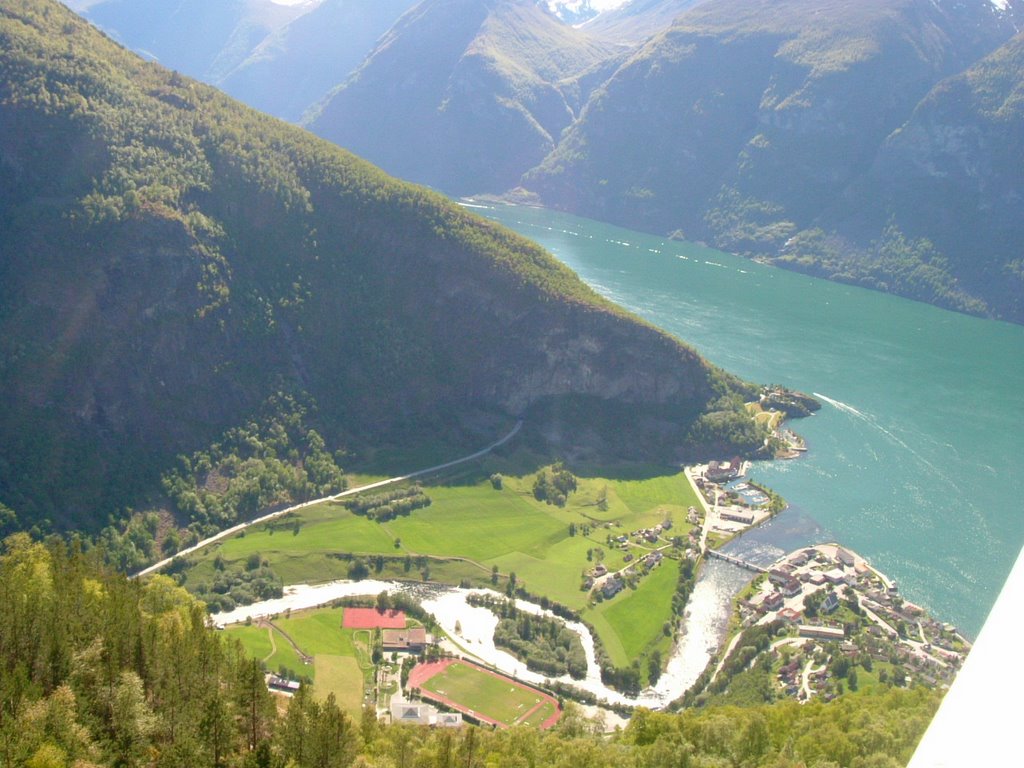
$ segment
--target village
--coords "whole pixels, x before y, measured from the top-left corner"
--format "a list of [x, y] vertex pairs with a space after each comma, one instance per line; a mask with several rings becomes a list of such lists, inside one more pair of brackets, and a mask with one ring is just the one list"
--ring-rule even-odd
[[[616, 571], [610, 571], [604, 563], [600, 562], [584, 574], [581, 589], [589, 592], [597, 599], [603, 600], [610, 599], [626, 588], [629, 579], [639, 577], [648, 573], [662, 562], [666, 551], [681, 544], [681, 540], [671, 537], [668, 533], [673, 527], [672, 519], [668, 518], [652, 527], [634, 530], [628, 534], [608, 535], [607, 540], [608, 546], [622, 550], [624, 566]], [[691, 558], [695, 556], [692, 550], [687, 550], [687, 555]]]
[[[792, 552], [757, 577], [737, 601], [738, 618], [742, 627], [773, 626], [776, 635], [766, 653], [780, 689], [787, 695], [804, 701], [818, 695], [828, 700], [842, 692], [844, 686], [853, 689], [864, 685], [864, 678], [905, 686], [916, 680], [932, 687], [950, 684], [971, 646], [953, 626], [932, 620], [923, 609], [900, 597], [896, 583], [869, 566], [858, 554], [836, 544], [821, 544]], [[736, 634], [725, 656], [734, 648], [743, 634]]]
[[744, 636], [742, 629], [756, 626], [771, 627], [774, 639], [749, 665], [759, 662], [771, 669], [779, 692], [805, 702], [816, 695], [830, 700], [851, 684], [855, 688], [867, 681], [907, 685], [916, 680], [930, 686], [949, 685], [971, 647], [954, 626], [935, 621], [920, 607], [902, 598], [895, 582], [870, 566], [861, 556], [838, 544], [822, 544], [799, 549], [766, 568], [720, 551], [722, 545], [769, 518], [783, 506], [771, 492], [745, 478], [749, 465], [737, 458], [687, 468], [686, 474], [704, 502], [702, 511], [691, 508], [687, 521], [700, 529], [691, 531], [690, 543], [705, 555], [725, 560], [758, 574], [736, 601], [736, 631], [719, 658], [712, 680], [718, 675]]
[[[612, 599], [664, 564], [665, 558], [695, 562], [705, 556], [724, 560], [753, 572], [751, 584], [734, 600], [733, 633], [707, 671], [704, 689], [725, 689], [738, 674], [753, 672], [770, 681], [773, 697], [831, 700], [845, 691], [878, 685], [905, 687], [917, 683], [939, 688], [951, 682], [971, 646], [953, 626], [933, 621], [922, 608], [902, 598], [895, 583], [850, 549], [834, 543], [813, 545], [794, 551], [767, 567], [724, 552], [721, 548], [735, 537], [769, 519], [785, 505], [776, 494], [746, 477], [750, 465], [737, 458], [688, 468], [684, 471], [701, 505], [688, 507], [684, 521], [667, 515], [658, 523], [626, 532], [617, 522], [604, 523], [606, 551], [597, 546], [587, 553], [595, 562], [583, 571], [581, 585], [593, 604]], [[372, 610], [346, 606], [343, 629], [354, 632], [355, 645], [378, 646], [378, 656], [365, 670], [377, 669], [368, 689], [383, 694], [376, 701], [381, 716], [392, 721], [449, 727], [459, 725], [464, 718], [499, 726], [530, 723], [549, 727], [557, 719], [558, 705], [547, 701], [545, 691], [527, 686], [464, 659], [453, 670], [443, 666], [467, 650], [443, 637], [434, 639], [419, 622], [390, 624]], [[510, 696], [479, 697], [475, 689], [489, 684], [499, 678], [504, 692], [518, 695], [514, 711], [502, 711], [498, 703]], [[288, 693], [297, 684], [272, 674], [267, 681], [272, 689]], [[472, 689], [463, 688], [461, 677], [472, 677]], [[457, 622], [454, 636], [462, 636]]]

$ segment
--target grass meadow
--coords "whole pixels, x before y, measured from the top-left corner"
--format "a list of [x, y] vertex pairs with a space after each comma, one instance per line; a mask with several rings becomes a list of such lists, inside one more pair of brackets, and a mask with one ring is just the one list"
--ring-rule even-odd
[[[313, 694], [321, 699], [333, 692], [339, 705], [354, 716], [361, 712], [365, 687], [372, 679], [372, 667], [369, 662], [369, 650], [365, 647], [365, 640], [354, 636], [360, 631], [342, 629], [342, 608], [329, 608], [298, 612], [276, 618], [272, 623], [282, 631], [267, 626], [235, 625], [225, 629], [228, 635], [239, 640], [250, 655], [264, 662], [268, 670], [276, 673], [283, 667], [296, 678], [308, 677], [313, 681]], [[306, 665], [281, 631], [287, 634], [303, 653], [313, 658], [313, 665]]]
[[361, 715], [364, 698], [363, 674], [355, 658], [341, 655], [317, 654], [314, 658], [315, 677], [314, 696], [320, 699], [326, 699], [329, 694], [333, 693], [339, 707], [355, 718]]
[[291, 677], [298, 679], [305, 677], [315, 680], [313, 667], [304, 663], [296, 651], [280, 634], [265, 626], [256, 626], [236, 625], [226, 629], [228, 636], [239, 640], [247, 652], [253, 657], [263, 662], [268, 671], [278, 673], [283, 670], [287, 671]]
[[663, 631], [663, 625], [670, 615], [671, 600], [675, 590], [680, 567], [676, 561], [666, 559], [640, 582], [636, 590], [626, 589], [613, 599], [599, 604], [584, 613], [584, 618], [597, 629], [614, 664], [619, 667], [627, 666], [635, 659], [640, 658], [667, 639]]
[[[504, 475], [501, 489], [494, 489], [487, 476], [497, 465], [490, 460], [423, 484], [432, 505], [383, 524], [354, 514], [338, 502], [323, 503], [231, 538], [196, 556], [188, 575], [190, 585], [213, 576], [212, 560], [219, 554], [230, 567], [240, 567], [252, 553], [258, 553], [286, 583], [312, 583], [348, 577], [352, 554], [368, 563], [371, 578], [423, 579], [490, 587], [492, 567], [499, 568], [499, 590], [512, 572], [529, 591], [581, 611], [594, 626], [616, 665], [627, 665], [658, 641], [663, 623], [670, 619], [669, 606], [675, 583], [675, 564], [667, 561], [633, 591], [627, 590], [609, 601], [588, 608], [588, 594], [580, 589], [584, 574], [601, 559], [611, 571], [624, 566], [623, 552], [607, 545], [608, 538], [671, 519], [682, 534], [688, 507], [699, 503], [683, 473], [629, 479], [578, 477], [578, 488], [561, 508], [536, 500], [531, 492], [536, 474]], [[338, 649], [335, 644], [318, 652], [333, 655], [351, 655], [351, 651]], [[294, 630], [301, 637], [318, 632], [316, 626], [302, 626]], [[631, 550], [639, 558], [645, 550]]]

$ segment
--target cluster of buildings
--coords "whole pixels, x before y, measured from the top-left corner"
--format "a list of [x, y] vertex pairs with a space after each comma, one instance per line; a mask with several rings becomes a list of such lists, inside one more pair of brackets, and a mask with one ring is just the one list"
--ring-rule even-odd
[[869, 658], [874, 662], [894, 665], [893, 679], [897, 682], [912, 677], [932, 685], [950, 680], [969, 649], [967, 643], [953, 628], [930, 619], [922, 609], [900, 598], [895, 584], [868, 566], [858, 555], [843, 547], [832, 544], [814, 546], [791, 554], [774, 565], [761, 582], [758, 592], [738, 605], [745, 626], [780, 620], [792, 626], [787, 643], [802, 649], [803, 653], [783, 659], [777, 673], [780, 685], [790, 694], [803, 699], [821, 690], [833, 691], [831, 664], [813, 661], [822, 648], [857, 663]]
[[609, 536], [608, 543], [624, 551], [623, 561], [626, 565], [620, 572], [609, 574], [609, 568], [603, 563], [598, 563], [584, 576], [581, 588], [586, 591], [599, 590], [603, 599], [610, 599], [627, 587], [623, 572], [630, 571], [637, 573], [639, 568], [643, 572], [648, 572], [659, 565], [664, 559], [664, 553], [659, 549], [654, 550], [642, 549], [636, 552], [629, 551], [633, 545], [643, 546], [661, 543], [661, 550], [666, 546], [662, 536], [674, 527], [670, 518], [651, 527], [639, 529], [616, 536]]
[[[743, 461], [738, 457], [734, 457], [728, 462], [711, 461], [704, 473], [704, 477], [709, 481], [713, 483], [724, 483], [735, 479], [739, 477], [743, 474]], [[698, 487], [702, 487], [702, 483], [698, 483]]]
[[[834, 545], [821, 545], [802, 550], [792, 554], [769, 570], [761, 592], [749, 600], [741, 601], [744, 623], [749, 624], [779, 619], [799, 625], [801, 636], [828, 639], [842, 639], [842, 627], [829, 627], [825, 619], [840, 606], [839, 590], [849, 586], [863, 590], [870, 584], [882, 584], [881, 580], [864, 561], [845, 548]], [[816, 603], [815, 621], [801, 624], [805, 617], [805, 598], [819, 591], [825, 592]]]
[[[746, 528], [760, 523], [770, 517], [770, 497], [766, 492], [744, 479], [745, 466], [741, 459], [735, 458], [728, 462], [711, 461], [708, 465], [698, 465], [687, 470], [711, 511], [708, 529], [728, 535], [733, 535]], [[687, 521], [699, 520], [694, 509]]]
[[632, 531], [628, 534], [623, 534], [611, 538], [611, 542], [623, 549], [627, 549], [630, 545], [630, 538], [636, 545], [653, 544], [657, 544], [662, 537], [664, 533], [672, 529], [674, 525], [670, 519], [666, 519], [661, 523], [656, 524], [652, 527], [639, 529]]

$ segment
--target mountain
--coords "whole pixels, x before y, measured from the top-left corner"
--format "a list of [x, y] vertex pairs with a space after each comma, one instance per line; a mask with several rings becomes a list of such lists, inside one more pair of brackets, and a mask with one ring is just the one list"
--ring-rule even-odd
[[502, 190], [515, 185], [523, 172], [537, 164], [553, 149], [562, 131], [571, 124], [591, 89], [607, 75], [614, 46], [594, 40], [567, 25], [531, 0], [425, 0], [404, 16], [381, 41], [360, 69], [327, 99], [308, 123], [309, 129], [371, 160], [393, 174], [455, 194]]
[[221, 88], [253, 107], [294, 122], [357, 68], [376, 42], [416, 0], [314, 0], [285, 4], [267, 0], [120, 0], [68, 0], [67, 4], [128, 47], [171, 68]]
[[595, 36], [628, 44], [639, 44], [645, 42], [656, 34], [668, 28], [674, 19], [686, 11], [707, 0], [630, 0], [630, 1], [599, 14], [588, 20], [582, 25], [582, 29]]
[[[963, 71], [1014, 34], [1014, 5], [1002, 12], [986, 0], [935, 3], [930, 0], [866, 0], [854, 4], [825, 0], [710, 0], [681, 15], [668, 31], [654, 37], [596, 91], [554, 152], [523, 181], [546, 204], [651, 232], [680, 232], [730, 250], [775, 258], [797, 234], [820, 231], [827, 240], [851, 217], [838, 201], [870, 199], [876, 192], [867, 184], [861, 196], [846, 196], [868, 173], [886, 142], [911, 118], [919, 104], [940, 81]], [[991, 284], [970, 291], [963, 268], [967, 255], [950, 253], [948, 267], [896, 221], [896, 229], [873, 226], [852, 232], [857, 248], [870, 255], [889, 248], [910, 253], [921, 274], [898, 285], [896, 274], [886, 288], [956, 308], [1013, 316]], [[991, 254], [975, 254], [973, 270]]]
[[[30, 521], [48, 518], [61, 527], [95, 527], [123, 508], [146, 502], [177, 456], [188, 456], [254, 420], [273, 402], [301, 402], [319, 436], [302, 438], [330, 451], [442, 442], [479, 447], [522, 417], [535, 446], [566, 455], [661, 459], [708, 451], [751, 451], [762, 441], [740, 404], [751, 389], [701, 360], [692, 350], [599, 297], [539, 247], [422, 188], [398, 181], [336, 146], [254, 111], [206, 86], [131, 55], [57, 3], [46, 0], [9, 0], [0, 7], [0, 320], [0, 502]], [[283, 429], [274, 450], [280, 460], [300, 456]]]
[[416, 0], [376, 0], [372, 2], [359, 2], [352, 0], [324, 0], [320, 4], [269, 35], [255, 47], [247, 58], [226, 74], [209, 81], [253, 107], [297, 123], [305, 111], [314, 105], [358, 67], [377, 41]]
[[288, 4], [276, 3], [271, 0], [143, 0], [68, 0], [67, 5], [84, 15], [126, 46], [175, 70], [206, 80], [215, 80], [244, 61], [256, 45], [271, 33], [307, 11], [317, 3]]
[[572, 25], [580, 24], [596, 17], [600, 11], [594, 7], [590, 0], [539, 0], [537, 4], [545, 7], [553, 14], [566, 23]]
[[[908, 121], [886, 139], [867, 173], [822, 216], [853, 241], [860, 232], [881, 232], [892, 219], [912, 238], [927, 238], [946, 259], [967, 294], [982, 298], [1005, 318], [1024, 323], [1024, 139], [1024, 35], [1019, 35], [961, 74], [941, 81], [918, 105]], [[783, 250], [783, 259], [798, 262], [800, 268], [827, 275], [841, 274], [865, 284], [892, 279], [869, 259], [851, 259], [848, 251], [792, 247]]]

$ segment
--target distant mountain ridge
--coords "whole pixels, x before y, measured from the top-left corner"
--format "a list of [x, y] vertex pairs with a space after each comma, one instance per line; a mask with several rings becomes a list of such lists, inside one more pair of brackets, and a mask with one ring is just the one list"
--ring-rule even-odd
[[307, 124], [312, 131], [373, 160], [391, 173], [456, 194], [508, 188], [517, 183], [524, 169], [537, 164], [554, 148], [562, 131], [572, 123], [590, 85], [596, 83], [590, 74], [614, 61], [615, 49], [568, 26], [531, 0], [425, 0], [408, 13], [381, 41], [357, 72], [325, 101]]
[[[734, 252], [745, 253], [958, 309], [1024, 321], [1002, 287], [998, 263], [1019, 257], [1006, 251], [978, 253], [968, 244], [943, 240], [938, 251], [927, 238], [938, 235], [910, 215], [914, 197], [879, 212], [868, 172], [886, 144], [939, 82], [964, 70], [1013, 35], [1015, 6], [1000, 14], [988, 1], [934, 3], [929, 0], [868, 0], [854, 4], [806, 0], [710, 0], [679, 17], [668, 31], [652, 39], [595, 92], [554, 152], [522, 182], [546, 204], [647, 231], [683, 234]], [[953, 220], [952, 211], [977, 211], [968, 197], [931, 198], [942, 205], [932, 220]], [[1006, 204], [1021, 217], [1019, 164], [1013, 162], [1004, 177], [1013, 191]], [[984, 229], [983, 213], [967, 214], [973, 231]], [[971, 280], [972, 272], [990, 275], [988, 281]], [[841, 261], [847, 268], [813, 267]], [[853, 206], [877, 209], [868, 217]]]
[[319, 5], [270, 34], [255, 47], [248, 57], [224, 75], [211, 82], [237, 98], [261, 110], [296, 123], [307, 110], [356, 69], [380, 37], [414, 4], [414, 0], [375, 0], [371, 3], [348, 0], [323, 0]]
[[598, 37], [625, 43], [641, 43], [668, 28], [674, 19], [690, 9], [708, 0], [631, 0], [615, 8], [607, 10], [584, 22], [581, 28], [585, 31]]
[[534, 447], [570, 456], [670, 460], [693, 454], [755, 451], [764, 439], [741, 407], [752, 388], [703, 361], [693, 350], [602, 299], [539, 247], [426, 190], [399, 181], [327, 142], [243, 106], [213, 89], [138, 59], [50, 0], [9, 0], [0, 7], [0, 320], [0, 501], [30, 522], [48, 518], [61, 527], [94, 528], [159, 493], [159, 476], [177, 461], [258, 417], [268, 401], [300, 400], [330, 451], [435, 442], [480, 447], [521, 417]]
[[[307, 115], [309, 128], [404, 177], [455, 195], [514, 192], [514, 197], [646, 231], [682, 236], [815, 275], [883, 290], [963, 311], [1024, 323], [1018, 221], [1024, 220], [1024, 179], [1017, 157], [1001, 148], [1018, 146], [1014, 121], [991, 116], [972, 93], [981, 71], [992, 88], [1012, 93], [1021, 73], [1013, 56], [994, 54], [1024, 26], [1021, 0], [632, 0], [613, 8], [592, 1], [423, 0], [389, 30], [354, 75], [337, 75], [331, 95]], [[294, 118], [306, 97], [295, 72], [318, 70], [316, 46], [286, 45], [288, 56], [252, 59], [230, 88], [252, 76], [243, 99]], [[939, 131], [937, 105], [948, 115], [960, 96], [970, 105]], [[99, 5], [140, 3], [145, 0], [100, 0]], [[972, 69], [992, 54], [984, 70]]]
[[293, 122], [350, 74], [363, 60], [375, 43], [416, 0], [312, 0], [303, 3], [279, 4], [269, 0], [68, 0], [67, 4], [132, 49], [168, 67], [213, 84], [254, 107]]

